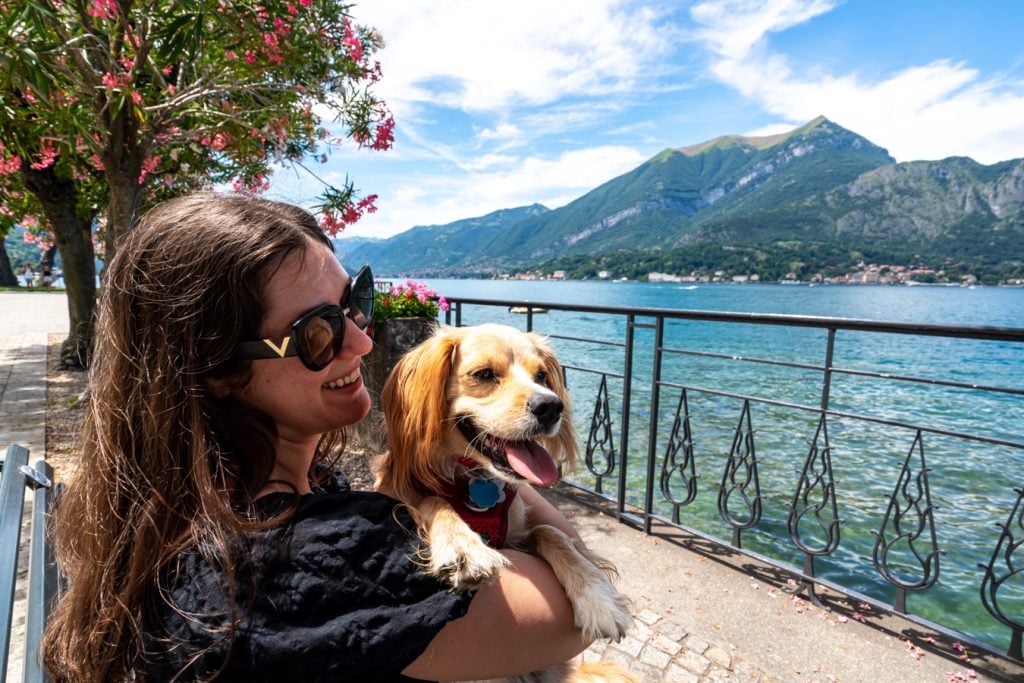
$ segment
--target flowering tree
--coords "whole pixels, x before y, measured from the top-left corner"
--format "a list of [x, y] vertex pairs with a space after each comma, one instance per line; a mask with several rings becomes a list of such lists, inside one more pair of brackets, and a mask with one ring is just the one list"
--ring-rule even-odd
[[[149, 203], [191, 189], [231, 182], [236, 189], [261, 192], [275, 166], [326, 160], [332, 147], [349, 139], [359, 146], [383, 151], [392, 145], [394, 121], [385, 104], [371, 92], [381, 73], [371, 56], [383, 45], [379, 33], [353, 23], [348, 5], [336, 0], [266, 0], [260, 3], [231, 0], [5, 0], [0, 7], [0, 89], [3, 93], [0, 123], [0, 212], [8, 223], [38, 223], [62, 245], [62, 234], [88, 235], [99, 221], [107, 256], [112, 256], [119, 240]], [[350, 182], [340, 188], [325, 185], [318, 209], [324, 229], [333, 235], [374, 207], [375, 195], [359, 197]], [[29, 171], [49, 172], [57, 183], [32, 184]], [[63, 205], [63, 213], [46, 211], [47, 202]], [[340, 122], [338, 130], [330, 131], [323, 120]], [[61, 249], [67, 279], [69, 262]]]

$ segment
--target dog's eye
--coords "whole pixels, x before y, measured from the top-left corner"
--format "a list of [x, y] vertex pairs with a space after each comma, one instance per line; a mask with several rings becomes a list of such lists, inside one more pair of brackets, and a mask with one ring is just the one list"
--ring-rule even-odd
[[541, 384], [545, 384], [547, 377], [547, 373], [543, 370], [539, 370], [536, 374], [534, 379], [536, 383]]
[[491, 381], [495, 379], [495, 375], [494, 371], [490, 368], [484, 368], [473, 372], [472, 375], [475, 379], [482, 381]]

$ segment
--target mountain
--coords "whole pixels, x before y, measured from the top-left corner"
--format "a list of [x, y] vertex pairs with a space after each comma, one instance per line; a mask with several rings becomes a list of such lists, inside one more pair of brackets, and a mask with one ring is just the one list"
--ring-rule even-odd
[[821, 117], [787, 134], [761, 138], [728, 136], [690, 147], [666, 150], [632, 171], [614, 179], [561, 208], [518, 225], [471, 255], [479, 260], [493, 259], [498, 263], [530, 262], [571, 254], [597, 254], [623, 248], [633, 249], [676, 246], [686, 242], [686, 236], [694, 227], [719, 217], [743, 214], [763, 207], [790, 204], [857, 178], [862, 173], [895, 162], [885, 150]]
[[[753, 249], [746, 258], [800, 260], [803, 253], [818, 253], [821, 262], [840, 268], [848, 261], [870, 257], [907, 265], [914, 260], [940, 264], [954, 262], [970, 268], [1021, 273], [1024, 260], [1024, 159], [1012, 160], [986, 166], [966, 158], [896, 163], [886, 150], [821, 116], [785, 134], [763, 137], [725, 136], [696, 145], [665, 150], [635, 169], [605, 183], [563, 207], [549, 211], [538, 205], [503, 211], [446, 225], [415, 228], [390, 239], [345, 247], [385, 274], [434, 275], [468, 275], [587, 263], [610, 262], [611, 254], [656, 269], [660, 261], [667, 270], [715, 266], [707, 260], [734, 258], [710, 247]], [[788, 272], [784, 263], [773, 270]]]
[[335, 240], [336, 250], [342, 262], [356, 264], [371, 263], [375, 276], [401, 277], [412, 275], [422, 276], [444, 274], [459, 266], [466, 272], [472, 271], [472, 265], [463, 265], [471, 254], [482, 249], [504, 231], [531, 218], [549, 212], [547, 208], [538, 203], [529, 206], [500, 210], [481, 217], [465, 219], [444, 225], [418, 226], [385, 240], [368, 238], [343, 238]]

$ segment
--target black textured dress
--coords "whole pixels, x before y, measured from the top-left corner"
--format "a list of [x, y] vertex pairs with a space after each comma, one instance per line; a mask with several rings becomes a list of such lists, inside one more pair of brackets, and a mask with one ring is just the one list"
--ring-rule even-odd
[[[378, 493], [350, 491], [346, 479], [338, 478], [311, 494], [300, 496], [297, 509], [287, 525], [252, 535], [237, 571], [235, 604], [240, 618], [232, 635], [227, 582], [221, 572], [195, 551], [184, 553], [171, 582], [170, 599], [176, 610], [163, 601], [158, 623], [147, 625], [148, 681], [206, 679], [218, 672], [217, 681], [408, 681], [400, 672], [418, 657], [446, 623], [465, 614], [472, 594], [454, 595], [445, 584], [423, 574], [413, 561], [417, 543], [411, 518], [394, 500]], [[264, 514], [272, 514], [295, 503], [295, 495], [274, 493], [257, 500]]]

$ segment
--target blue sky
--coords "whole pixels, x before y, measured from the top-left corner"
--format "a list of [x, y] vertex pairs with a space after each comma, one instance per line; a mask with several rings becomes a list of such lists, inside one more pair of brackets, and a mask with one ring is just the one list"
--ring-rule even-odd
[[[670, 147], [682, 147], [727, 134], [762, 135], [790, 130], [820, 114], [886, 148], [899, 161], [966, 155], [987, 164], [1024, 155], [1024, 1], [999, 0], [705, 0], [699, 2], [606, 0], [365, 0], [351, 10], [357, 22], [379, 28], [388, 46], [379, 53], [384, 75], [378, 90], [393, 110], [397, 123], [394, 149], [381, 153], [342, 146], [318, 172], [333, 183], [350, 176], [363, 194], [378, 194], [378, 211], [346, 230], [346, 235], [387, 237], [415, 226], [440, 224], [537, 202], [556, 209]], [[268, 196], [309, 204], [320, 190], [316, 181], [289, 170], [276, 173]]]

